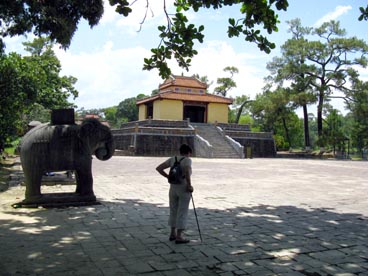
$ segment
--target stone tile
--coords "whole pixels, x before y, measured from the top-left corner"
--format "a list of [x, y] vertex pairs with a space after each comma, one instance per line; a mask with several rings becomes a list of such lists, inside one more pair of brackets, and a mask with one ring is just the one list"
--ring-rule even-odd
[[155, 270], [152, 266], [146, 263], [141, 262], [136, 260], [134, 263], [130, 263], [124, 266], [124, 267], [129, 273], [136, 274], [143, 273], [154, 272]]
[[168, 276], [190, 276], [194, 274], [191, 274], [185, 270], [183, 269], [179, 269], [177, 270], [171, 271], [167, 271], [163, 272], [163, 275]]
[[337, 266], [346, 272], [353, 273], [360, 273], [368, 271], [364, 268], [363, 268], [356, 263], [344, 263], [342, 264], [337, 264]]
[[[10, 275], [43, 275], [46, 268], [53, 275], [197, 275], [330, 275], [368, 275], [368, 203], [366, 199], [366, 164], [359, 162], [343, 162], [312, 160], [286, 160], [274, 159], [226, 160], [193, 159], [193, 180], [197, 212], [204, 242], [200, 243], [193, 209], [189, 211], [187, 237], [193, 240], [189, 245], [177, 245], [168, 241], [168, 187], [153, 168], [165, 158], [116, 157], [106, 162], [94, 162], [94, 172], [95, 192], [101, 201], [102, 205], [56, 209], [13, 209], [9, 204], [16, 198], [24, 197], [24, 187], [14, 187], [0, 194], [0, 245], [7, 250], [0, 250], [1, 271]], [[73, 187], [52, 186], [44, 189], [49, 192], [67, 191]], [[244, 178], [245, 167], [249, 174]]]
[[182, 261], [176, 262], [176, 266], [181, 269], [184, 269], [198, 267], [199, 265], [199, 264], [191, 260], [184, 260]]
[[149, 247], [150, 249], [153, 253], [158, 255], [167, 254], [174, 252], [173, 249], [168, 246], [169, 245], [164, 244], [160, 243], [162, 244], [159, 244], [152, 246]]
[[155, 269], [153, 270], [159, 271], [163, 271], [172, 270], [176, 269], [176, 264], [174, 263], [162, 262], [148, 261], [149, 265]]

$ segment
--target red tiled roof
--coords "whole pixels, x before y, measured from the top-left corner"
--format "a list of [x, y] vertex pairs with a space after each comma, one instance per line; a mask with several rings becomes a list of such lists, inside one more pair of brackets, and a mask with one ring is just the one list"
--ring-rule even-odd
[[168, 79], [164, 81], [164, 83], [159, 85], [159, 90], [162, 90], [168, 87], [173, 86], [178, 86], [192, 88], [204, 89], [205, 91], [207, 88], [207, 84], [203, 82], [202, 82], [197, 79], [193, 77], [177, 76], [173, 76]]
[[100, 118], [99, 115], [95, 114], [87, 114], [86, 113], [85, 118], [94, 118], [99, 119]]
[[110, 128], [110, 126], [108, 122], [104, 120], [101, 120], [100, 116], [96, 114], [87, 114], [83, 117], [80, 117], [75, 120], [76, 122], [76, 124], [81, 124], [84, 119], [90, 118], [94, 118], [99, 120], [101, 124], [105, 125]]
[[228, 104], [232, 104], [233, 100], [229, 98], [224, 97], [211, 94], [184, 93], [178, 92], [163, 92], [165, 93], [160, 93], [155, 95], [151, 97], [145, 98], [136, 102], [137, 105], [143, 104], [148, 102], [152, 102], [156, 100], [166, 99], [173, 100], [189, 101], [196, 102], [218, 103]]

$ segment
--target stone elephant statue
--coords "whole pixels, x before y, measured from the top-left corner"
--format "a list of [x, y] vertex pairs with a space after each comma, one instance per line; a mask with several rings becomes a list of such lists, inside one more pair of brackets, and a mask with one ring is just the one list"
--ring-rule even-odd
[[20, 152], [21, 162], [25, 178], [26, 189], [25, 198], [25, 202], [30, 201], [36, 201], [42, 198], [41, 191], [41, 181], [42, 177], [46, 172], [55, 171], [74, 170], [76, 177], [76, 194], [80, 196], [95, 198], [93, 190], [92, 159], [93, 154], [100, 160], [106, 160], [112, 157], [115, 149], [112, 133], [108, 127], [102, 124], [96, 119], [92, 118], [88, 118], [83, 121], [81, 125], [74, 124], [64, 125], [41, 124], [30, 130], [23, 138], [21, 142]]

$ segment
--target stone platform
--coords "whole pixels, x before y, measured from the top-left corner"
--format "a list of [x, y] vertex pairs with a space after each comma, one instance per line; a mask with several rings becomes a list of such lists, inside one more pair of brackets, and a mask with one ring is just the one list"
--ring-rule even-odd
[[[178, 245], [169, 241], [168, 216], [168, 183], [155, 171], [155, 167], [166, 158], [130, 157], [117, 156], [107, 161], [93, 160], [94, 190], [100, 205], [62, 208], [15, 209], [10, 205], [24, 198], [24, 187], [13, 184], [7, 191], [0, 193], [0, 275], [185, 275], [293, 275], [297, 276], [340, 275], [368, 275], [368, 177], [367, 162], [320, 160], [273, 159], [205, 159], [193, 158], [193, 173], [194, 199], [203, 241], [200, 241], [193, 209], [190, 213], [186, 235], [192, 241], [187, 245]], [[75, 191], [74, 185], [42, 186], [43, 193]]]

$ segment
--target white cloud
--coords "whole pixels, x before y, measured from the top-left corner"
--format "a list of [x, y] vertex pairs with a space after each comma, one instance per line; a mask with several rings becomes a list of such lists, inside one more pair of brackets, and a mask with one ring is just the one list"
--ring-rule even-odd
[[[55, 48], [55, 51], [62, 64], [62, 75], [71, 75], [79, 79], [78, 80], [76, 87], [79, 92], [79, 97], [75, 101], [79, 108], [83, 107], [86, 109], [107, 107], [119, 104], [123, 100], [130, 97], [134, 97], [142, 93], [148, 95], [164, 81], [158, 75], [157, 70], [148, 72], [142, 70], [143, 64], [143, 57], [150, 57], [150, 51], [142, 47], [120, 49], [116, 49], [112, 41], [108, 41], [102, 48], [95, 52], [74, 54]], [[239, 72], [234, 79], [238, 86], [227, 94], [233, 97], [245, 94], [254, 98], [256, 93], [260, 93], [263, 86], [263, 79], [265, 72], [256, 67], [254, 63], [258, 64], [266, 61], [263, 56], [254, 57], [246, 53], [236, 53], [232, 46], [224, 42], [216, 41], [207, 42], [204, 47], [198, 49], [198, 55], [194, 58], [189, 73], [172, 63], [171, 65], [173, 74], [182, 74], [189, 76], [196, 73], [202, 76], [208, 76], [209, 80], [215, 82], [210, 88], [211, 93], [216, 85], [217, 78], [222, 77], [227, 77], [227, 73], [222, 70], [228, 66], [234, 66], [238, 68]]]
[[76, 87], [79, 92], [79, 96], [75, 101], [79, 108], [83, 107], [87, 109], [96, 108], [100, 108], [117, 105], [123, 100], [130, 97], [134, 97], [141, 93], [149, 95], [153, 89], [157, 88], [159, 80], [157, 74], [142, 71], [143, 62], [143, 58], [149, 55], [149, 51], [141, 47], [124, 49], [115, 49], [113, 44], [110, 40], [103, 48], [96, 52], [92, 53], [87, 53], [73, 54], [56, 48], [55, 51], [62, 64], [63, 69], [62, 74], [67, 75], [71, 75], [79, 79], [76, 85]]
[[184, 72], [184, 74], [192, 75], [193, 74], [198, 74], [201, 76], [207, 76], [210, 81], [214, 81], [209, 90], [211, 93], [217, 85], [216, 82], [218, 77], [229, 77], [230, 75], [222, 70], [228, 66], [233, 66], [239, 69], [239, 73], [234, 76], [237, 87], [229, 91], [227, 96], [235, 97], [242, 95], [249, 95], [252, 99], [256, 94], [261, 92], [264, 85], [263, 79], [267, 73], [260, 64], [264, 63], [266, 66], [266, 61], [267, 55], [261, 55], [256, 56], [248, 54], [245, 52], [236, 52], [232, 46], [225, 42], [221, 41], [210, 41], [205, 44], [206, 46], [198, 49], [198, 55], [193, 60], [189, 73]]
[[335, 20], [342, 15], [346, 13], [353, 8], [349, 5], [350, 6], [337, 6], [333, 12], [330, 12], [325, 15], [318, 20], [314, 25], [315, 27], [319, 27], [321, 25], [325, 22], [328, 22], [332, 20]]

